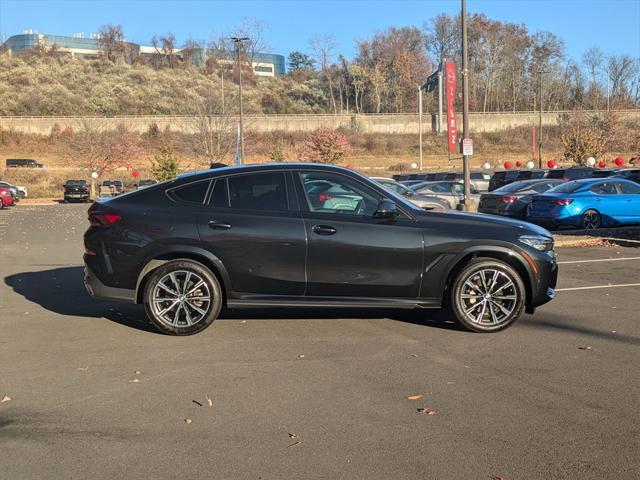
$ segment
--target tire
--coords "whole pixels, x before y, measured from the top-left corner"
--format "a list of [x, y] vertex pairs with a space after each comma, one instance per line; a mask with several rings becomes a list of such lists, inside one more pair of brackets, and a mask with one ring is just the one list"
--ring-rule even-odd
[[18, 195], [20, 199], [24, 199], [25, 197], [25, 196], [24, 192], [20, 191], [19, 190]]
[[[173, 260], [152, 271], [145, 287], [143, 295], [145, 309], [149, 319], [157, 329], [166, 334], [175, 335], [191, 335], [202, 331], [211, 325], [218, 316], [222, 306], [223, 298], [220, 284], [216, 277], [210, 270], [200, 263], [189, 260]], [[201, 285], [196, 291], [197, 284]]]
[[600, 228], [602, 224], [602, 219], [600, 214], [597, 210], [589, 209], [584, 212], [581, 217], [580, 224], [582, 228], [587, 230]]
[[526, 301], [526, 291], [524, 283], [519, 273], [509, 265], [497, 259], [480, 257], [473, 260], [463, 268], [455, 277], [451, 285], [451, 292], [450, 303], [453, 313], [460, 324], [468, 330], [484, 333], [500, 331], [512, 325], [520, 316], [524, 310]]

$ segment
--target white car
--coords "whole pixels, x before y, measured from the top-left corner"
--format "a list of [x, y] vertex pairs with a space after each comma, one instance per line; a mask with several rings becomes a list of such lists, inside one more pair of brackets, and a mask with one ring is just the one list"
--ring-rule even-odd
[[[425, 182], [412, 186], [411, 188], [418, 193], [424, 195], [433, 195], [449, 203], [450, 204], [450, 208], [455, 209], [464, 196], [464, 185], [462, 182], [454, 181], [435, 181], [433, 182]], [[479, 192], [474, 185], [470, 185], [471, 200], [479, 202], [480, 198]]]

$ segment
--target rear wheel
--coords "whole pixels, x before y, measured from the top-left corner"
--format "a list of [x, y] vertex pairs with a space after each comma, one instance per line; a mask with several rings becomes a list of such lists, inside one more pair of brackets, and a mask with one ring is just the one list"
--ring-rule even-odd
[[476, 258], [461, 270], [453, 280], [451, 291], [451, 307], [458, 321], [467, 329], [478, 332], [492, 332], [504, 329], [514, 323], [520, 316], [525, 308], [526, 292], [524, 283], [518, 272], [509, 265], [501, 261], [490, 258]]
[[581, 224], [582, 228], [587, 229], [598, 229], [601, 225], [601, 216], [599, 212], [593, 209], [589, 209], [582, 214], [581, 220]]
[[167, 263], [153, 271], [145, 286], [144, 295], [144, 302], [146, 313], [153, 324], [164, 333], [175, 335], [189, 335], [197, 333], [205, 329], [218, 317], [222, 304], [222, 293], [220, 285], [214, 274], [201, 264], [188, 260], [176, 260]]

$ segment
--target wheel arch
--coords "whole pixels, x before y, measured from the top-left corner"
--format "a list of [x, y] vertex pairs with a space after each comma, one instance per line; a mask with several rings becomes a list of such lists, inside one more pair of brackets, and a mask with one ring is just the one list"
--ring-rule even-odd
[[231, 290], [231, 284], [229, 275], [221, 260], [210, 252], [200, 248], [191, 246], [176, 246], [156, 253], [153, 257], [148, 259], [141, 270], [136, 283], [135, 296], [136, 303], [142, 303], [142, 296], [147, 282], [152, 272], [170, 261], [183, 259], [197, 262], [201, 264], [211, 271], [216, 277], [220, 284], [223, 295], [223, 306]]
[[450, 262], [450, 266], [446, 272], [443, 295], [443, 304], [448, 305], [451, 285], [456, 275], [470, 262], [474, 259], [480, 257], [492, 258], [502, 261], [515, 269], [521, 277], [525, 287], [526, 298], [525, 303], [527, 313], [533, 313], [533, 294], [535, 278], [533, 269], [531, 265], [535, 265], [530, 257], [530, 263], [521, 253], [505, 247], [495, 246], [478, 246], [464, 251]]

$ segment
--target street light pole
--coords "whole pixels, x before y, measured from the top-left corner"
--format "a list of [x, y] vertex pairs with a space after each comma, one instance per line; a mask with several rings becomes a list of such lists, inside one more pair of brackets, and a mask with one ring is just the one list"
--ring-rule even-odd
[[443, 111], [443, 70], [445, 59], [442, 59], [439, 67], [438, 74], [438, 118], [437, 131], [438, 135], [441, 135], [443, 131], [442, 123]]
[[[467, 33], [466, 4], [466, 0], [461, 0], [461, 6], [462, 10], [461, 14], [462, 30], [462, 68], [463, 86], [462, 90], [463, 100], [463, 139], [469, 138], [468, 101], [468, 56]], [[467, 201], [470, 199], [470, 178], [469, 159], [468, 155], [463, 155], [464, 200], [464, 209], [469, 210], [470, 206]]]
[[543, 105], [542, 74], [547, 72], [541, 69], [538, 70], [539, 80], [539, 117], [538, 140], [538, 168], [542, 170], [542, 148], [543, 144], [542, 139], [542, 119]]
[[243, 45], [243, 42], [250, 39], [247, 37], [231, 37], [231, 40], [235, 43], [238, 74], [239, 102], [239, 130], [239, 163], [243, 163], [244, 157], [243, 125], [243, 106], [242, 83], [242, 71], [240, 57], [242, 56], [240, 51]]
[[422, 170], [423, 168], [423, 124], [422, 120], [423, 110], [423, 97], [422, 86], [418, 84], [418, 94], [419, 116], [419, 169]]

